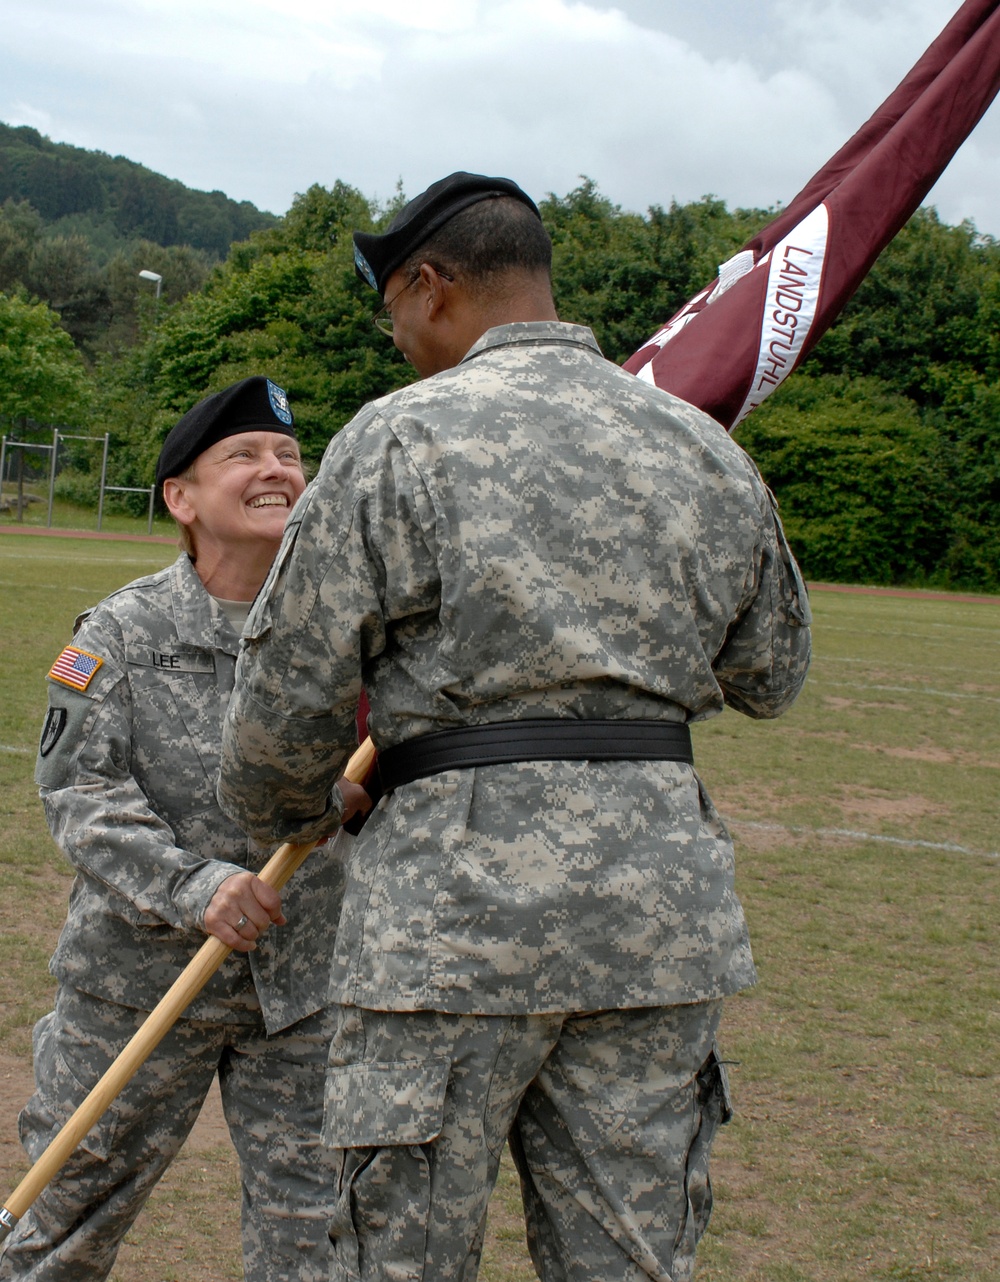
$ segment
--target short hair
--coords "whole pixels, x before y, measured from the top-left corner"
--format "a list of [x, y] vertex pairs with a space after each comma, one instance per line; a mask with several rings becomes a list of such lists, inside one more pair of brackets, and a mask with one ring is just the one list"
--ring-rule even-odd
[[422, 264], [426, 262], [445, 274], [460, 277], [476, 292], [494, 285], [499, 277], [514, 272], [551, 275], [552, 240], [537, 214], [516, 198], [500, 195], [482, 199], [462, 210], [438, 229], [404, 261], [403, 270], [408, 280], [415, 279]]

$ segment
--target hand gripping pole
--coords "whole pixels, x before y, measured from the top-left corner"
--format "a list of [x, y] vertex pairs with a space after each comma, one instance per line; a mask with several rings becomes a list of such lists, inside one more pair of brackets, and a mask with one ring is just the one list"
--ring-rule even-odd
[[[208, 938], [97, 1083], [48, 1146], [0, 1210], [0, 1242], [5, 1238], [44, 1188], [57, 1174], [77, 1146], [135, 1074], [183, 1012], [233, 949], [214, 936]], [[257, 876], [268, 885], [279, 891], [315, 847], [315, 843], [300, 844], [285, 843], [272, 856]], [[376, 749], [368, 737], [351, 757], [344, 772], [346, 779], [356, 783], [363, 782], [374, 760]]]

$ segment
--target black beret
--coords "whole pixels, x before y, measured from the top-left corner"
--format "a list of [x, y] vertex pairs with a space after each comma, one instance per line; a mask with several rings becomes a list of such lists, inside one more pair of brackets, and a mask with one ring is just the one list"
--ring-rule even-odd
[[483, 199], [496, 196], [508, 196], [519, 200], [540, 217], [538, 207], [513, 181], [503, 178], [457, 172], [433, 184], [396, 214], [384, 234], [357, 232], [353, 234], [356, 273], [382, 295], [389, 277], [409, 256], [437, 230], [461, 210]]
[[293, 417], [285, 391], [266, 377], [253, 375], [203, 399], [187, 412], [171, 430], [164, 441], [157, 464], [155, 480], [158, 487], [165, 480], [180, 474], [205, 450], [220, 441], [244, 431], [269, 431], [295, 438]]

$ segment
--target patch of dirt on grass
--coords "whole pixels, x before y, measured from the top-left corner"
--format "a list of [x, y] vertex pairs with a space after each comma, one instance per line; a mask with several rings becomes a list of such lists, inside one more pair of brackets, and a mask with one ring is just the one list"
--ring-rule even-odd
[[828, 695], [822, 695], [822, 701], [824, 706], [832, 710], [855, 710], [859, 709], [908, 713], [913, 710], [909, 704], [884, 700], [866, 700]]
[[938, 763], [956, 764], [968, 768], [1000, 769], [1000, 760], [988, 760], [978, 754], [958, 749], [947, 752], [942, 749], [929, 747], [913, 748], [915, 749], [900, 747], [884, 749], [886, 755], [900, 758]]
[[767, 823], [752, 827], [753, 821], [743, 821], [734, 817], [729, 821], [732, 831], [737, 862], [737, 880], [738, 886], [742, 875], [750, 875], [741, 867], [740, 860], [742, 853], [766, 855], [772, 852], [777, 844], [786, 849], [815, 847], [819, 839], [815, 834], [790, 832], [779, 825], [768, 826]]
[[956, 748], [949, 749], [931, 744], [909, 747], [899, 746], [887, 747], [872, 743], [852, 742], [849, 746], [853, 749], [905, 760], [911, 760], [942, 765], [956, 765], [966, 768], [1000, 769], [1000, 760], [992, 760], [972, 751]]
[[941, 803], [936, 803], [921, 795], [887, 796], [879, 791], [854, 787], [850, 791], [843, 789], [837, 801], [845, 816], [854, 821], [877, 823], [886, 820], [919, 820], [930, 817], [939, 818], [950, 814], [950, 807]]
[[762, 785], [755, 784], [750, 787], [725, 787], [709, 788], [714, 803], [723, 816], [730, 816], [734, 819], [757, 820], [772, 819], [783, 807], [803, 804], [808, 798], [794, 793], [769, 789]]

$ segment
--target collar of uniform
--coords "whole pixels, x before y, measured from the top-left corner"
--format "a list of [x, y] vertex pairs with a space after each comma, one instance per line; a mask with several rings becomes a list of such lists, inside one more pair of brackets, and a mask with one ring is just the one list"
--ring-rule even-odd
[[182, 552], [171, 568], [171, 595], [177, 637], [181, 643], [206, 650], [221, 650], [234, 655], [238, 652], [238, 638], [225, 616], [204, 587], [188, 555]]
[[516, 322], [491, 328], [476, 341], [463, 358], [462, 364], [485, 351], [505, 346], [557, 345], [578, 346], [600, 356], [601, 352], [593, 333], [589, 327], [558, 321], [536, 321], [532, 322]]

